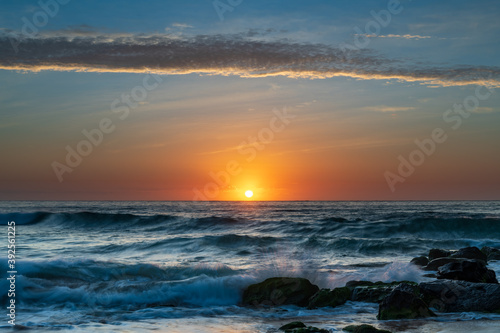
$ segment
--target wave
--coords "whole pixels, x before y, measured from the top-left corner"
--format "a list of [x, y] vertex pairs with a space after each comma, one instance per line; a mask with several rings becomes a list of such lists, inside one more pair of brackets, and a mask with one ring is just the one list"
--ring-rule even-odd
[[402, 254], [426, 254], [430, 248], [437, 248], [456, 249], [472, 245], [473, 241], [469, 239], [450, 239], [440, 240], [402, 237], [398, 238], [374, 238], [370, 239], [364, 238], [340, 237], [335, 239], [326, 241], [317, 246], [336, 253], [355, 254], [359, 254], [367, 256], [380, 255], [392, 256], [396, 257]]
[[210, 276], [217, 277], [234, 274], [238, 272], [223, 264], [199, 264], [192, 267], [174, 266], [161, 267], [157, 265], [145, 263], [137, 264], [128, 264], [109, 261], [81, 260], [70, 261], [64, 260], [55, 260], [51, 261], [20, 261], [23, 276], [30, 278], [41, 279], [45, 279], [55, 281], [82, 281], [86, 282], [119, 280], [124, 279], [173, 280], [179, 280], [191, 278], [202, 274]]
[[[64, 227], [81, 227], [114, 226], [121, 224], [130, 227], [136, 226], [141, 227], [148, 227], [161, 226], [167, 222], [174, 227], [197, 227], [201, 228], [232, 225], [240, 223], [243, 220], [230, 217], [211, 216], [198, 218], [188, 218], [180, 216], [163, 214], [151, 215], [140, 215], [117, 213], [101, 213], [82, 211], [84, 212], [68, 213], [34, 212], [35, 213], [18, 213], [0, 214], [0, 219], [4, 225], [9, 221], [15, 221], [16, 225], [55, 224], [60, 224]], [[177, 226], [173, 222], [181, 222]]]
[[[22, 305], [41, 307], [55, 306], [102, 307], [114, 307], [128, 309], [158, 306], [178, 306], [235, 305], [239, 302], [242, 290], [250, 284], [255, 282], [255, 278], [246, 275], [223, 264], [199, 264], [192, 267], [173, 266], [163, 267], [151, 264], [127, 264], [112, 262], [102, 262], [90, 260], [67, 261], [63, 260], [53, 261], [22, 261], [18, 263], [19, 271], [23, 273], [17, 276], [16, 285], [18, 287], [17, 298]], [[8, 289], [8, 280], [0, 281], [0, 287]], [[7, 296], [2, 294], [2, 304], [7, 302]]]
[[[262, 266], [249, 272], [234, 269], [226, 265], [218, 263], [210, 264], [205, 263], [192, 266], [161, 266], [150, 264], [131, 264], [86, 260], [75, 260], [31, 261], [25, 260], [18, 263], [20, 274], [16, 278], [16, 299], [22, 307], [48, 309], [87, 309], [93, 311], [106, 308], [120, 309], [126, 311], [157, 307], [176, 307], [197, 308], [211, 306], [235, 306], [240, 304], [243, 291], [247, 286], [273, 276], [305, 277], [321, 287], [331, 288], [345, 285], [350, 280], [391, 281], [405, 279], [419, 281], [421, 275], [416, 267], [407, 263], [393, 263], [377, 267], [372, 271], [353, 271], [349, 266], [337, 267], [334, 274], [320, 270], [302, 262], [303, 267], [288, 266], [284, 267]], [[8, 281], [4, 279], [0, 283], [0, 288], [8, 289]], [[2, 306], [8, 302], [7, 294], [1, 296]], [[7, 269], [6, 264], [1, 264], [0, 269]]]
[[174, 249], [178, 252], [190, 251], [194, 248], [214, 248], [223, 250], [234, 249], [241, 249], [243, 253], [251, 254], [251, 250], [257, 248], [268, 247], [280, 241], [279, 238], [268, 236], [261, 237], [257, 236], [240, 235], [231, 233], [219, 235], [207, 235], [199, 237], [185, 237], [181, 236], [165, 238], [165, 239], [146, 241], [140, 240], [136, 242], [129, 242], [122, 244], [120, 243], [97, 246], [90, 251], [96, 253], [121, 253], [127, 250], [141, 251], [160, 250], [171, 251]]
[[35, 224], [43, 221], [52, 214], [51, 213], [45, 212], [37, 212], [33, 213], [18, 213], [0, 214], [0, 219], [1, 219], [0, 223], [6, 224], [10, 221], [15, 221], [16, 225], [20, 225]]
[[394, 228], [393, 230], [398, 233], [421, 234], [433, 234], [446, 233], [449, 235], [454, 235], [459, 237], [482, 238], [500, 238], [500, 219], [495, 217], [478, 218], [468, 217], [442, 218], [436, 217], [417, 217], [412, 219], [409, 223], [403, 223]]
[[[339, 214], [318, 217], [315, 212], [310, 218], [291, 220], [281, 218], [275, 221], [236, 217], [207, 215], [199, 217], [161, 214], [151, 215], [120, 214], [91, 212], [59, 213], [44, 212], [26, 213], [0, 214], [0, 220], [5, 222], [12, 220], [22, 227], [50, 228], [54, 230], [74, 230], [79, 232], [78, 244], [74, 243], [77, 252], [92, 255], [116, 255], [123, 258], [123, 254], [129, 255], [159, 258], [162, 254], [182, 254], [207, 251], [212, 255], [223, 255], [226, 259], [237, 254], [244, 256], [258, 255], [262, 249], [271, 249], [279, 247], [289, 247], [297, 251], [313, 251], [327, 255], [359, 255], [363, 256], [384, 255], [414, 255], [426, 253], [430, 248], [456, 249], [467, 246], [500, 246], [500, 218], [495, 216], [465, 215], [447, 213], [443, 214], [432, 211], [418, 213], [396, 213], [378, 220], [361, 219], [353, 215], [344, 217]], [[106, 235], [111, 231], [114, 238], [107, 239], [103, 242], [90, 244], [79, 236], [87, 234], [91, 230]], [[34, 241], [39, 230], [35, 229], [31, 233]], [[134, 239], [135, 233], [141, 236]]]
[[[117, 214], [103, 213], [87, 212], [70, 213], [55, 213], [45, 212], [23, 213], [0, 214], [1, 221], [15, 221], [17, 225], [29, 225], [52, 222], [53, 223], [71, 223], [72, 225], [83, 224], [90, 225], [100, 223], [98, 224], [136, 222], [141, 217], [131, 214]], [[151, 218], [157, 218], [155, 215]], [[166, 216], [167, 220], [170, 217]]]
[[493, 238], [500, 239], [500, 218], [496, 217], [482, 217], [460, 216], [462, 217], [419, 216], [419, 214], [412, 214], [412, 216], [403, 215], [396, 218], [371, 221], [357, 219], [353, 220], [342, 219], [337, 217], [333, 218], [323, 219], [317, 226], [317, 234], [348, 235], [355, 237], [380, 238], [403, 236], [409, 236], [427, 238], [435, 238], [440, 239], [453, 237], [474, 238]]
[[478, 233], [482, 236], [487, 235], [500, 237], [500, 218], [493, 216], [489, 217], [480, 215], [476, 216], [425, 212], [409, 214], [402, 214], [398, 213], [385, 216], [380, 219], [374, 220], [336, 216], [325, 217], [318, 220], [314, 219], [314, 213], [310, 218], [299, 221], [282, 220], [266, 223], [228, 216], [214, 216], [190, 217], [164, 214], [148, 215], [140, 215], [121, 213], [102, 213], [82, 211], [73, 213], [59, 212], [61, 213], [44, 212], [0, 214], [0, 220], [4, 225], [9, 221], [15, 221], [16, 225], [59, 224], [63, 226], [92, 227], [122, 224], [126, 226], [155, 227], [167, 224], [176, 229], [208, 228], [221, 227], [238, 227], [242, 225], [264, 231], [272, 231], [277, 228], [283, 232], [296, 233], [321, 233], [338, 231], [356, 234], [360, 232], [375, 232], [384, 237], [391, 234], [406, 233], [411, 234], [434, 233], [446, 232], [450, 233]]

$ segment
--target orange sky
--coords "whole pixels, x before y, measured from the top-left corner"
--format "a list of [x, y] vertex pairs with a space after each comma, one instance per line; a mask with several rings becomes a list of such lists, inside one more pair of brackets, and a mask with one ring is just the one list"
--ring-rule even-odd
[[[0, 40], [5, 50], [0, 55], [0, 136], [2, 159], [0, 166], [0, 200], [247, 200], [243, 192], [253, 190], [252, 200], [409, 200], [500, 199], [500, 156], [498, 152], [500, 113], [500, 69], [496, 7], [481, 8], [465, 2], [438, 12], [417, 4], [394, 14], [390, 23], [371, 35], [352, 32], [374, 20], [369, 10], [386, 10], [363, 0], [356, 6], [340, 3], [270, 6], [255, 2], [244, 5], [221, 22], [217, 16], [191, 10], [187, 3], [156, 4], [158, 11], [148, 11], [142, 6], [121, 8], [121, 14], [112, 17], [71, 2], [64, 7], [65, 15], [57, 16], [30, 38], [23, 35], [22, 18], [35, 9], [19, 4], [4, 5]], [[432, 153], [418, 146], [415, 141], [432, 143]], [[445, 140], [437, 143], [432, 133], [437, 130]], [[365, 38], [364, 46], [355, 46], [358, 39]]]

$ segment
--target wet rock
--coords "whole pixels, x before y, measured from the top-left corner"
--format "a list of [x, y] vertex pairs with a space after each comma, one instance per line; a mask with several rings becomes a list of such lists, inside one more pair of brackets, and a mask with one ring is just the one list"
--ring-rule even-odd
[[332, 290], [328, 289], [322, 289], [315, 294], [309, 301], [308, 309], [309, 308], [311, 309], [321, 307], [335, 307], [344, 303], [351, 298], [351, 289], [347, 287], [343, 287], [341, 288], [336, 288]]
[[380, 302], [393, 291], [396, 286], [388, 284], [386, 285], [370, 286], [360, 286], [353, 289], [352, 293], [351, 300], [356, 301], [378, 303]]
[[487, 259], [487, 255], [482, 252], [479, 248], [475, 247], [468, 247], [460, 249], [456, 252], [451, 254], [449, 257], [452, 258], [462, 258], [480, 260], [485, 262], [486, 264]]
[[429, 274], [424, 274], [423, 277], [433, 278], [437, 278], [437, 275], [433, 273], [427, 273]]
[[[410, 284], [417, 285], [416, 283], [407, 281], [397, 281], [389, 283], [378, 282], [356, 281], [351, 281], [345, 285], [352, 288], [351, 301], [357, 301], [379, 303], [395, 289], [398, 285], [402, 283], [406, 283]], [[354, 288], [350, 287], [354, 285], [356, 286]]]
[[276, 306], [288, 304], [300, 306], [307, 306], [310, 298], [319, 291], [319, 287], [315, 285], [311, 284], [309, 280], [302, 278], [293, 278], [277, 277], [264, 280], [266, 281], [251, 285], [244, 291], [242, 301], [243, 305], [256, 306]]
[[495, 248], [491, 247], [483, 247], [482, 249], [481, 247], [481, 252], [483, 252], [487, 257], [487, 259], [488, 261], [493, 260], [500, 260], [500, 249]]
[[461, 262], [468, 259], [458, 258], [452, 258], [446, 257], [448, 258], [438, 258], [431, 261], [424, 267], [423, 266], [423, 270], [432, 271], [437, 271], [439, 267], [443, 266], [449, 263]]
[[316, 327], [308, 326], [309, 327], [296, 329], [289, 332], [284, 332], [287, 333], [330, 333], [330, 331], [325, 329], [321, 329]]
[[438, 280], [433, 282], [419, 283], [419, 290], [424, 300], [431, 307], [441, 312], [468, 312], [472, 311], [485, 312], [493, 312], [500, 313], [500, 284], [484, 283], [476, 283], [463, 281], [449, 280]]
[[453, 253], [450, 251], [439, 249], [430, 249], [428, 257], [429, 261], [435, 260], [435, 259], [447, 257]]
[[451, 262], [442, 266], [438, 268], [437, 279], [446, 279], [467, 281], [471, 282], [488, 283], [498, 283], [496, 276], [494, 271], [487, 268], [483, 262], [475, 260], [463, 260], [459, 262]]
[[419, 256], [421, 257], [416, 257], [411, 260], [411, 263], [418, 266], [425, 266], [429, 263], [429, 259], [428, 258], [424, 256]]
[[329, 333], [329, 331], [327, 330], [314, 327], [311, 326], [307, 327], [304, 323], [300, 322], [291, 322], [291, 323], [284, 325], [278, 329], [283, 331], [286, 333]]
[[418, 287], [410, 284], [402, 283], [393, 290], [379, 305], [379, 310], [377, 319], [381, 320], [400, 319], [409, 319], [430, 317], [435, 315], [429, 308], [425, 302], [418, 296], [419, 292]]
[[364, 325], [351, 325], [343, 328], [343, 330], [352, 333], [391, 333], [390, 331], [378, 329], [370, 325], [362, 324]]
[[288, 330], [292, 330], [296, 328], [305, 328], [306, 326], [305, 324], [299, 321], [295, 321], [297, 322], [292, 322], [284, 325], [279, 328], [279, 330], [283, 330], [284, 331]]
[[353, 288], [359, 286], [371, 286], [375, 284], [374, 282], [369, 281], [365, 281], [361, 280], [361, 281], [354, 280], [352, 281], [348, 281], [345, 286], [351, 288]]

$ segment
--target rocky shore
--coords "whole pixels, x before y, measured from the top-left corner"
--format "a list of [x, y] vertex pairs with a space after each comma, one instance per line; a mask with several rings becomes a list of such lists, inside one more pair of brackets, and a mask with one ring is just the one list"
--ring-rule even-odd
[[[321, 289], [304, 278], [274, 277], [250, 286], [243, 292], [242, 305], [250, 307], [271, 307], [285, 305], [294, 305], [311, 309], [325, 307], [336, 307], [348, 301], [379, 303], [378, 320], [409, 319], [432, 317], [449, 312], [487, 312], [500, 313], [500, 285], [493, 270], [487, 269], [488, 261], [500, 259], [500, 250], [489, 247], [480, 248], [468, 247], [453, 251], [434, 249], [430, 250], [427, 256], [416, 257], [410, 262], [429, 272], [426, 276], [436, 278], [435, 281], [419, 283], [407, 281], [395, 281], [390, 283], [363, 281], [350, 281], [343, 287], [332, 289]], [[325, 333], [329, 330], [308, 326], [301, 322], [293, 322], [278, 328], [286, 333]], [[348, 332], [360, 333], [387, 332], [368, 325], [353, 325], [343, 328]]]

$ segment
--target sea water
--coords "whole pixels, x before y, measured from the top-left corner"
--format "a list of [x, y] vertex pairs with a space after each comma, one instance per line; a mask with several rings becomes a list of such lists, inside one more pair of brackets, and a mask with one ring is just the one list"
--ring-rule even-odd
[[[16, 228], [16, 324], [44, 331], [77, 332], [276, 332], [280, 325], [297, 320], [335, 332], [350, 324], [366, 323], [397, 332], [500, 332], [500, 315], [479, 313], [450, 313], [423, 320], [377, 321], [378, 304], [350, 302], [338, 307], [309, 310], [293, 306], [253, 309], [240, 306], [242, 292], [249, 285], [271, 277], [303, 277], [322, 288], [340, 287], [350, 280], [389, 281], [408, 280], [417, 282], [429, 280], [420, 269], [408, 263], [413, 257], [427, 254], [430, 248], [455, 249], [468, 246], [500, 246], [500, 201], [398, 202], [80, 202], [0, 201], [0, 222], [6, 226], [3, 244], [7, 245], [7, 223], [14, 220]], [[8, 305], [9, 280], [0, 281], [3, 308]], [[0, 271], [7, 276], [7, 246], [0, 262]], [[6, 308], [0, 328], [10, 328]], [[489, 266], [500, 274], [500, 265], [492, 261]]]

